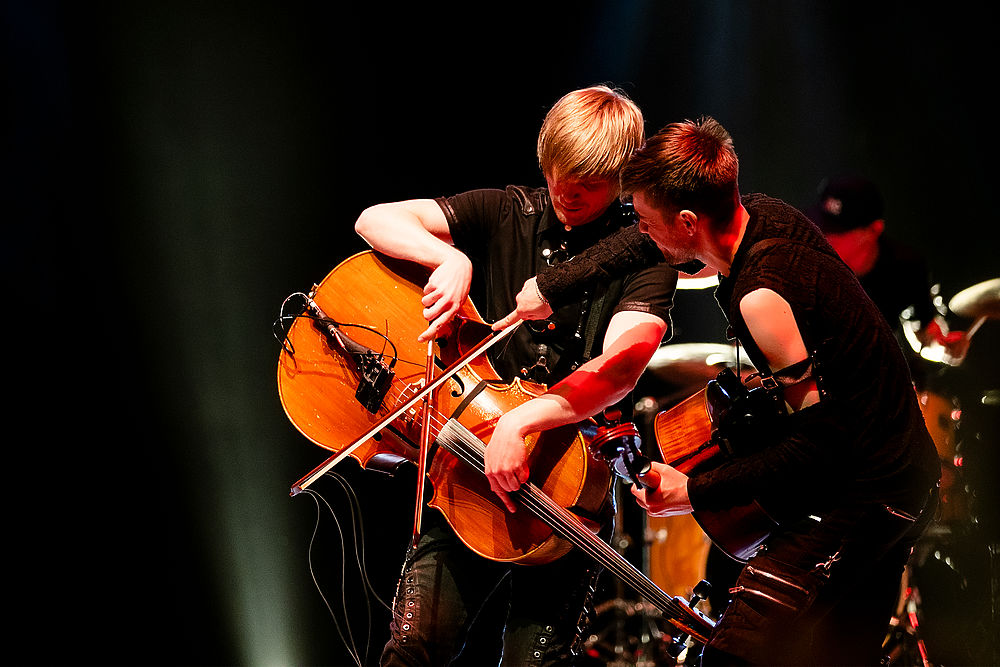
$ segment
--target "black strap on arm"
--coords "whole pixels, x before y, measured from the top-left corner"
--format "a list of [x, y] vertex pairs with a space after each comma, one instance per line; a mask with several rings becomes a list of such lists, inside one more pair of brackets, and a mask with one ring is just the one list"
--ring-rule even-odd
[[798, 384], [814, 377], [812, 354], [803, 359], [773, 373], [768, 367], [749, 377], [759, 376], [763, 386], [769, 390], [782, 389]]

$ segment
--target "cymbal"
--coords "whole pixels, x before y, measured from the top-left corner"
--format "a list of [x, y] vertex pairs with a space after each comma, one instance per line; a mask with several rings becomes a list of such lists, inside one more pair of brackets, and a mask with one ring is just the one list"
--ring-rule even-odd
[[949, 309], [954, 313], [960, 316], [972, 318], [1000, 318], [1000, 278], [985, 281], [969, 287], [957, 293], [949, 303]]
[[[646, 368], [657, 378], [671, 383], [683, 385], [700, 385], [714, 379], [720, 371], [727, 367], [735, 367], [737, 360], [736, 346], [732, 345], [705, 343], [682, 343], [665, 345], [657, 349]], [[742, 365], [751, 366], [749, 360], [745, 356], [740, 360]]]

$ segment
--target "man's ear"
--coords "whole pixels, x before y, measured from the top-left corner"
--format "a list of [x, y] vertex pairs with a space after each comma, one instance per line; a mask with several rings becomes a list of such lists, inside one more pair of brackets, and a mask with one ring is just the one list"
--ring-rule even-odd
[[876, 237], [880, 236], [883, 232], [885, 227], [885, 223], [883, 219], [877, 219], [870, 224], [869, 227]]
[[684, 229], [690, 236], [693, 236], [697, 228], [699, 220], [697, 214], [689, 209], [682, 209], [677, 213], [677, 217]]

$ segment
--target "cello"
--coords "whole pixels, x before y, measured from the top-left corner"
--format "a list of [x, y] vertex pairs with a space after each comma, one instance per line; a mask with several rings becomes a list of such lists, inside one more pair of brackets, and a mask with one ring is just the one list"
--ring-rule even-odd
[[[654, 418], [653, 430], [663, 462], [687, 475], [712, 468], [749, 450], [760, 433], [773, 426], [783, 413], [772, 394], [763, 387], [748, 389], [740, 378], [727, 367], [704, 388], [671, 408], [658, 412]], [[718, 548], [735, 560], [745, 562], [754, 555], [780, 524], [755, 500], [748, 504], [721, 511], [694, 510], [692, 515], [704, 532]]]
[[[468, 299], [455, 318], [450, 331], [433, 343], [431, 357], [416, 338], [426, 327], [420, 302], [428, 273], [421, 267], [367, 250], [343, 261], [307, 294], [297, 294], [303, 306], [283, 335], [277, 375], [280, 400], [289, 420], [306, 439], [334, 453], [332, 458], [291, 487], [294, 496], [342, 457], [350, 456], [367, 468], [380, 456], [413, 461], [419, 456], [421, 433], [428, 425], [432, 444], [426, 473], [433, 493], [427, 504], [439, 510], [466, 546], [486, 558], [526, 565], [548, 563], [578, 547], [659, 608], [670, 623], [704, 643], [714, 623], [685, 600], [669, 596], [596, 535], [599, 523], [589, 517], [597, 514], [613, 481], [611, 469], [593, 456], [580, 429], [571, 425], [526, 437], [530, 478], [512, 497], [525, 511], [510, 514], [492, 491], [482, 469], [484, 453], [494, 424], [504, 412], [546, 391], [544, 386], [522, 381], [503, 383], [479, 348], [496, 336]], [[428, 359], [439, 368], [439, 379], [427, 387]], [[427, 397], [430, 419], [422, 421], [419, 400]]]

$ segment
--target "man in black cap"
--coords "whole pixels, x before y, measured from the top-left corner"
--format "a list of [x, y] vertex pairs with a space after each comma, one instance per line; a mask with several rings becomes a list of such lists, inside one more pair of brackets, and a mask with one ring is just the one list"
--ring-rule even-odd
[[[966, 517], [966, 509], [959, 471], [954, 462], [955, 447], [954, 436], [949, 427], [953, 405], [949, 396], [957, 393], [948, 376], [941, 374], [948, 367], [934, 361], [960, 363], [969, 348], [965, 331], [948, 331], [944, 318], [934, 306], [929, 269], [924, 260], [915, 250], [885, 234], [884, 203], [881, 193], [872, 181], [855, 174], [822, 180], [818, 189], [818, 199], [807, 212], [839, 255], [857, 276], [863, 288], [892, 327], [903, 350], [914, 385], [920, 397], [920, 405], [941, 459], [942, 467], [940, 519], [947, 520]], [[935, 354], [920, 355], [927, 346], [936, 346]]]
[[[808, 215], [819, 227], [840, 256], [856, 274], [863, 287], [896, 332], [901, 332], [901, 314], [914, 325], [915, 336], [923, 346], [937, 342], [956, 356], [960, 355], [964, 337], [963, 332], [947, 332], [942, 329], [943, 320], [933, 305], [930, 274], [924, 259], [911, 248], [885, 235], [884, 201], [875, 183], [861, 176], [850, 175], [822, 180], [818, 189], [818, 199], [808, 211]], [[919, 382], [921, 374], [915, 355], [910, 355], [911, 369]]]

